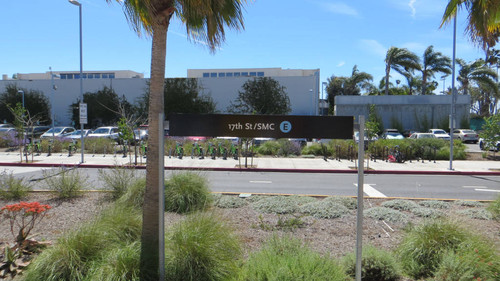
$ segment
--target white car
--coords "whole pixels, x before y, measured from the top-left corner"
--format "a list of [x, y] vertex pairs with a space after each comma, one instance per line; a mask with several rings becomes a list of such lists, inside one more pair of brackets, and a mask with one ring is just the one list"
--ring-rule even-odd
[[[482, 138], [480, 138], [479, 141], [479, 146], [481, 150], [485, 150], [487, 145], [486, 141]], [[490, 150], [493, 150], [500, 151], [500, 141], [496, 141], [495, 145], [490, 148]]]
[[430, 138], [434, 139], [437, 138], [435, 134], [429, 133], [414, 133], [408, 138], [411, 139], [419, 139]]
[[43, 133], [40, 137], [40, 139], [50, 138], [55, 137], [61, 137], [65, 134], [71, 133], [75, 131], [75, 128], [71, 127], [53, 127], [55, 128], [51, 128], [47, 131]]
[[[76, 139], [76, 140], [81, 138], [81, 130], [77, 130], [70, 133], [65, 134], [62, 136], [63, 138]], [[91, 130], [87, 129], [84, 129], [84, 137], [87, 137]]]
[[436, 138], [447, 140], [449, 140], [451, 139], [449, 134], [445, 131], [441, 129], [431, 129], [427, 132], [433, 134], [437, 137]]
[[88, 134], [89, 139], [90, 138], [94, 137], [95, 138], [108, 138], [116, 140], [118, 137], [119, 130], [118, 127], [108, 126], [106, 127], [100, 127], [95, 130], [91, 133]]

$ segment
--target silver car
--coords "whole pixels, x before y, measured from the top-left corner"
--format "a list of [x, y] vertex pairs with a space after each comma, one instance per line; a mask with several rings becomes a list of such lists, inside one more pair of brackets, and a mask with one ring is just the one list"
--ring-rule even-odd
[[454, 139], [460, 139], [461, 141], [465, 143], [467, 142], [478, 143], [479, 139], [479, 137], [477, 133], [473, 130], [467, 129], [457, 129], [453, 131]]

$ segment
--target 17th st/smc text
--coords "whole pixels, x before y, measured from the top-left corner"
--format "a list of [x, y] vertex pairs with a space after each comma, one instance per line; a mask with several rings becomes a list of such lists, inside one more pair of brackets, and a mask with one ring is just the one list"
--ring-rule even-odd
[[267, 131], [274, 131], [276, 126], [275, 127], [275, 123], [259, 123], [261, 122], [253, 123], [246, 123], [242, 124], [241, 122], [236, 122], [238, 123], [232, 123], [228, 124], [228, 128], [230, 131], [241, 130], [246, 130]]

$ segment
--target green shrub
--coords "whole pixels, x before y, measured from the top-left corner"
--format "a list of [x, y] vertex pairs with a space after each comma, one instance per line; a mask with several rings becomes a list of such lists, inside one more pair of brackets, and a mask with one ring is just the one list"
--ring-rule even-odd
[[145, 189], [146, 185], [146, 179], [144, 178], [139, 178], [134, 181], [123, 195], [117, 200], [117, 204], [123, 204], [129, 206], [133, 206], [140, 209], [142, 208], [144, 200]]
[[102, 169], [98, 169], [99, 179], [104, 182], [104, 189], [112, 191], [112, 199], [117, 199], [123, 195], [129, 188], [134, 182], [135, 177], [134, 170], [126, 167], [115, 166], [113, 169], [107, 169], [109, 170]]
[[238, 270], [238, 261], [241, 255], [240, 243], [230, 227], [215, 214], [211, 213], [194, 213], [189, 215], [185, 220], [177, 224], [167, 233], [166, 240], [166, 259], [165, 263], [166, 273], [166, 280], [226, 280], [230, 277], [235, 275]]
[[447, 202], [436, 200], [425, 200], [419, 202], [419, 205], [430, 208], [437, 209], [448, 209], [450, 206], [451, 205]]
[[263, 143], [257, 147], [257, 153], [264, 155], [277, 155], [280, 148], [280, 144], [276, 141], [274, 141], [270, 140]]
[[458, 200], [457, 200], [453, 203], [460, 206], [469, 207], [483, 207], [484, 205], [483, 203], [476, 201]]
[[460, 214], [465, 215], [473, 219], [487, 220], [491, 220], [493, 218], [492, 217], [491, 213], [484, 209], [473, 209], [475, 208], [471, 209], [461, 210], [456, 213]]
[[324, 200], [326, 199], [308, 203], [300, 206], [300, 212], [311, 215], [316, 218], [324, 218], [328, 219], [341, 217], [349, 213], [349, 209], [340, 203], [332, 200]]
[[52, 139], [45, 139], [41, 140], [41, 142], [42, 152], [47, 153], [48, 153], [49, 149], [49, 144], [51, 147], [51, 153], [59, 153], [63, 151], [63, 147], [65, 149], [67, 149], [69, 141], [64, 141], [59, 138], [55, 138], [53, 142]]
[[53, 173], [43, 171], [43, 173], [47, 187], [50, 190], [60, 199], [64, 199], [73, 198], [80, 196], [82, 192], [85, 188], [87, 184], [87, 177], [83, 177], [78, 170], [74, 168], [70, 169], [66, 169], [64, 166]]
[[[361, 271], [362, 280], [371, 281], [391, 281], [400, 280], [401, 274], [399, 266], [394, 256], [390, 252], [379, 249], [371, 245], [363, 245], [362, 260], [362, 273]], [[343, 264], [347, 274], [354, 278], [355, 274], [356, 257], [354, 253], [346, 255], [343, 259]]]
[[278, 280], [327, 280], [331, 281], [342, 280], [348, 280], [341, 266], [333, 259], [328, 257], [324, 257], [303, 245], [301, 241], [288, 236], [281, 238], [273, 236], [260, 250], [251, 254], [247, 261], [244, 265], [240, 274], [235, 280], [257, 281]]
[[400, 211], [389, 208], [383, 207], [374, 207], [368, 209], [364, 211], [364, 215], [371, 218], [381, 220], [385, 220], [394, 223], [398, 223], [402, 224], [407, 223], [408, 219], [408, 216]]
[[59, 238], [55, 245], [46, 249], [31, 263], [26, 272], [24, 280], [30, 281], [47, 280], [83, 280], [89, 274], [89, 270], [96, 265], [93, 263], [102, 263], [104, 257], [116, 249], [118, 245], [128, 244], [139, 240], [141, 234], [142, 218], [140, 210], [121, 205], [114, 205], [102, 212], [96, 220], [84, 224], [77, 229], [65, 234]]
[[285, 139], [280, 139], [278, 140], [279, 148], [276, 155], [284, 157], [293, 156], [299, 156], [301, 153], [301, 147], [299, 143], [290, 141], [291, 140]]
[[299, 206], [311, 202], [315, 201], [317, 200], [311, 197], [299, 196], [270, 196], [257, 201], [252, 204], [255, 209], [261, 212], [266, 213], [289, 214], [294, 213], [299, 211]]
[[89, 153], [98, 154], [113, 154], [116, 143], [114, 140], [107, 138], [85, 138], [85, 150], [89, 152]]
[[392, 200], [384, 202], [380, 205], [383, 207], [395, 209], [397, 210], [410, 211], [414, 209], [420, 207], [414, 202], [409, 200], [395, 199], [396, 200]]
[[492, 202], [488, 205], [487, 210], [492, 214], [492, 218], [496, 220], [500, 220], [500, 195], [498, 196], [497, 196], [496, 200]]
[[323, 199], [325, 201], [329, 201], [333, 202], [338, 203], [344, 206], [350, 210], [355, 210], [357, 207], [357, 199], [352, 197], [338, 196], [330, 196]]
[[433, 219], [442, 217], [443, 215], [443, 213], [442, 212], [432, 208], [421, 207], [417, 207], [417, 208], [411, 210], [411, 212], [417, 216], [427, 218], [433, 218]]
[[9, 175], [5, 170], [4, 172], [0, 173], [0, 199], [13, 200], [18, 200], [23, 198], [27, 196], [32, 189], [30, 185], [24, 182], [23, 178], [18, 179], [14, 177], [12, 171]]
[[106, 281], [112, 281], [121, 280], [134, 281], [139, 280], [140, 260], [140, 243], [138, 241], [128, 244], [124, 244], [117, 247], [104, 254], [103, 258], [96, 262], [92, 263], [85, 280], [91, 281], [95, 280]]
[[194, 212], [192, 211], [202, 210], [211, 205], [212, 201], [212, 196], [210, 193], [207, 180], [198, 174], [190, 172], [182, 172], [171, 176], [171, 178], [165, 181], [165, 210], [169, 212], [183, 213]]
[[302, 148], [301, 154], [303, 155], [307, 155], [324, 156], [326, 152], [327, 157], [328, 156], [332, 156], [334, 154], [332, 149], [330, 146], [323, 144], [323, 145], [319, 143], [313, 143], [310, 145], [308, 145]]
[[440, 264], [443, 256], [447, 252], [456, 250], [463, 241], [467, 238], [468, 234], [457, 225], [445, 220], [433, 220], [422, 224], [408, 231], [405, 235], [397, 250], [400, 262], [405, 272], [410, 276], [416, 279], [428, 278], [433, 276]]
[[239, 208], [247, 205], [249, 203], [248, 202], [245, 198], [241, 198], [237, 196], [232, 196], [226, 195], [218, 194], [213, 196], [214, 198], [215, 206], [219, 207], [220, 208]]

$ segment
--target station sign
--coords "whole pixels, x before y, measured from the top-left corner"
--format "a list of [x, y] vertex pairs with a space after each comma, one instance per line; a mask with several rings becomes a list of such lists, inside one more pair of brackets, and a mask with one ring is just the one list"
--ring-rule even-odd
[[80, 124], [86, 124], [88, 123], [87, 112], [87, 104], [85, 103], [80, 103], [79, 106], [79, 112], [80, 120]]
[[337, 139], [352, 139], [353, 133], [353, 116], [310, 116], [288, 115], [241, 115], [219, 114], [169, 114], [169, 136], [205, 136], [209, 137], [226, 136], [242, 137], [297, 138], [314, 138]]

